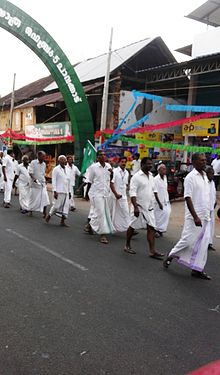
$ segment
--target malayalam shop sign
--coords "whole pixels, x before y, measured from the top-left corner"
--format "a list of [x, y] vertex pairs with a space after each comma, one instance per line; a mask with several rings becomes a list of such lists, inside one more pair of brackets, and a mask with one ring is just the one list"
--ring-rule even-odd
[[26, 125], [25, 128], [25, 136], [28, 138], [38, 139], [47, 138], [49, 142], [50, 138], [56, 138], [58, 139], [72, 137], [71, 124], [70, 122], [62, 122], [60, 123], [45, 123], [33, 125]]
[[187, 123], [182, 125], [182, 135], [185, 136], [185, 135], [190, 136], [197, 136], [206, 137], [208, 136], [217, 137], [219, 133], [219, 122], [220, 118], [213, 118], [209, 119], [203, 119], [192, 122]]

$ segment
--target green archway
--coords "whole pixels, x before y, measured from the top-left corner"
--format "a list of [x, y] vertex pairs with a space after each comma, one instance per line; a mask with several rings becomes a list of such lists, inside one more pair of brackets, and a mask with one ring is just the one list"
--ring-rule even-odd
[[55, 41], [45, 29], [26, 13], [13, 4], [6, 0], [0, 0], [0, 26], [18, 38], [34, 52], [43, 62], [47, 67], [57, 84], [60, 91], [63, 96], [71, 121], [74, 138], [74, 144], [76, 160], [77, 164], [81, 164], [83, 153], [83, 149], [87, 140], [88, 139], [93, 142], [93, 126], [92, 119], [88, 103], [82, 86], [69, 60]]

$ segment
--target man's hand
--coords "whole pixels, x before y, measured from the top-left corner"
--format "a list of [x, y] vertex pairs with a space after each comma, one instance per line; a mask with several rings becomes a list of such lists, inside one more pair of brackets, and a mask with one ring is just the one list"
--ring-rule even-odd
[[122, 198], [122, 195], [120, 194], [115, 194], [116, 199], [118, 200]]
[[163, 210], [163, 206], [160, 202], [159, 204], [159, 208], [162, 210]]
[[8, 177], [4, 176], [4, 181], [7, 182], [7, 178]]
[[89, 201], [89, 195], [87, 193], [85, 196], [86, 201]]
[[55, 190], [54, 192], [54, 198], [57, 199], [58, 198], [58, 194]]
[[69, 199], [71, 199], [71, 193], [69, 191]]
[[139, 213], [139, 209], [136, 205], [136, 207], [134, 207], [134, 215], [135, 217], [139, 217], [140, 211]]
[[202, 223], [199, 217], [195, 217], [197, 218], [194, 218], [194, 222], [197, 227], [200, 226], [202, 227]]

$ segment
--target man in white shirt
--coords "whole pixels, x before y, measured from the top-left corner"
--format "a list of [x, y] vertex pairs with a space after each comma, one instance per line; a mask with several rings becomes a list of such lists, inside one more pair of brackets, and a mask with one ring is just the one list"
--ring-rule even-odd
[[74, 165], [73, 161], [73, 157], [70, 155], [68, 155], [67, 158], [67, 170], [68, 170], [70, 175], [71, 193], [70, 211], [75, 211], [76, 207], [75, 206], [74, 195], [74, 191], [76, 179], [76, 176], [80, 176], [81, 173], [80, 172], [78, 168]]
[[210, 214], [211, 218], [210, 231], [210, 238], [208, 248], [208, 250], [213, 250], [213, 251], [217, 250], [213, 247], [214, 234], [215, 230], [215, 208], [217, 204], [216, 197], [216, 190], [215, 185], [213, 180], [214, 178], [214, 171], [212, 167], [210, 166], [209, 165], [206, 169], [206, 173], [208, 178], [209, 185], [210, 199]]
[[30, 177], [28, 168], [29, 164], [29, 159], [27, 155], [22, 156], [22, 163], [17, 165], [17, 170], [15, 175], [14, 186], [17, 180], [18, 181], [19, 195], [19, 202], [21, 210], [21, 214], [22, 212], [24, 214], [28, 212], [30, 195], [30, 187], [31, 179]]
[[130, 222], [130, 218], [128, 202], [127, 197], [127, 189], [129, 178], [129, 173], [125, 168], [127, 161], [127, 157], [121, 157], [119, 160], [118, 167], [113, 169], [113, 177], [111, 181], [112, 199], [113, 202], [112, 207], [112, 219], [113, 225], [117, 233], [118, 232], [122, 232], [127, 230], [129, 226]]
[[2, 165], [3, 151], [0, 151], [0, 192], [3, 192], [4, 190], [4, 181], [2, 169]]
[[217, 155], [217, 158], [214, 159], [211, 164], [214, 170], [214, 181], [216, 189], [217, 191], [218, 187], [220, 178], [220, 155]]
[[167, 179], [166, 172], [166, 168], [165, 164], [159, 164], [158, 168], [157, 169], [158, 173], [156, 177], [154, 177], [155, 186], [154, 189], [155, 200], [154, 209], [155, 219], [156, 223], [156, 227], [155, 228], [157, 232], [156, 235], [162, 236], [162, 232], [166, 232], [169, 221], [170, 214], [171, 212], [171, 208], [169, 200], [168, 189]]
[[4, 207], [6, 208], [10, 208], [11, 196], [13, 183], [15, 175], [14, 172], [14, 164], [12, 154], [14, 157], [12, 150], [8, 150], [7, 154], [4, 157], [3, 155], [2, 164], [2, 170], [4, 181]]
[[211, 278], [203, 271], [207, 260], [207, 255], [210, 236], [210, 225], [211, 221], [210, 216], [210, 193], [208, 179], [206, 174], [204, 171], [206, 164], [206, 158], [204, 154], [200, 153], [195, 153], [192, 157], [193, 169], [186, 177], [184, 183], [184, 197], [186, 202], [185, 207], [185, 214], [184, 227], [179, 241], [169, 253], [163, 264], [167, 269], [175, 257], [179, 263], [184, 265], [192, 270], [191, 276], [203, 279], [210, 280]]
[[87, 188], [86, 199], [89, 196], [92, 208], [90, 211], [91, 216], [89, 225], [92, 230], [96, 233], [100, 235], [100, 242], [104, 244], [108, 244], [108, 240], [105, 234], [113, 233], [114, 229], [111, 218], [109, 206], [110, 186], [110, 181], [112, 177], [112, 170], [110, 164], [105, 162], [105, 154], [101, 149], [97, 153], [97, 158], [98, 162], [93, 164], [90, 168], [89, 172]]
[[29, 172], [31, 179], [31, 188], [30, 193], [29, 210], [30, 212], [34, 211], [43, 212], [43, 216], [45, 219], [46, 215], [46, 209], [47, 207], [50, 203], [47, 191], [45, 175], [46, 169], [46, 164], [44, 160], [45, 160], [46, 154], [44, 151], [39, 151], [37, 155], [37, 159], [31, 161], [29, 168]]
[[150, 171], [152, 168], [152, 159], [145, 157], [141, 160], [141, 170], [139, 171], [132, 177], [130, 187], [130, 194], [132, 206], [131, 209], [131, 216], [130, 225], [127, 231], [127, 235], [126, 244], [124, 248], [124, 251], [130, 254], [137, 254], [131, 247], [131, 239], [134, 234], [135, 229], [147, 229], [147, 239], [149, 246], [149, 256], [152, 258], [162, 260], [164, 254], [159, 253], [155, 249], [155, 228], [154, 205], [154, 177]]
[[131, 164], [131, 176], [133, 176], [139, 171], [141, 167], [140, 163], [141, 163], [139, 159], [140, 158], [140, 154], [139, 153], [135, 153], [133, 157], [133, 160]]
[[70, 175], [66, 165], [67, 161], [66, 157], [63, 155], [58, 156], [58, 165], [53, 169], [52, 174], [52, 183], [53, 193], [54, 199], [53, 204], [46, 218], [46, 222], [48, 223], [52, 215], [56, 214], [56, 215], [61, 217], [60, 226], [70, 227], [65, 222], [68, 216], [70, 199], [71, 198], [71, 194]]

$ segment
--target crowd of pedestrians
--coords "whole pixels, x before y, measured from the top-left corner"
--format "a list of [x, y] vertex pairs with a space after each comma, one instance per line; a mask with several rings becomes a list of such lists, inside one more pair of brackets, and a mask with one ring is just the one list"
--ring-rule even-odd
[[[207, 259], [208, 249], [214, 250], [213, 243], [215, 217], [214, 212], [216, 204], [216, 190], [214, 182], [214, 171], [211, 165], [206, 168], [206, 158], [204, 154], [198, 153], [193, 154], [192, 159], [193, 169], [186, 177], [184, 183], [185, 212], [184, 225], [180, 240], [167, 255], [157, 250], [155, 238], [162, 237], [167, 228], [171, 212], [171, 206], [169, 200], [166, 170], [166, 166], [161, 162], [157, 168], [157, 174], [154, 178], [152, 173], [153, 161], [145, 156], [140, 162], [138, 153], [134, 159], [131, 175], [126, 168], [127, 157], [119, 158], [117, 166], [113, 167], [107, 160], [104, 150], [97, 150], [97, 160], [87, 169], [82, 185], [85, 190], [84, 196], [90, 203], [90, 209], [88, 215], [88, 222], [83, 229], [89, 234], [98, 234], [100, 242], [105, 245], [109, 243], [108, 234], [119, 232], [127, 232], [123, 251], [129, 255], [137, 254], [131, 245], [133, 236], [137, 235], [139, 229], [145, 229], [148, 248], [149, 257], [158, 260], [162, 260], [165, 268], [169, 267], [174, 259], [191, 269], [193, 277], [209, 280], [211, 278], [204, 271]], [[66, 222], [70, 210], [75, 211], [74, 190], [77, 176], [80, 176], [80, 171], [74, 164], [73, 155], [59, 155], [57, 165], [52, 172], [52, 184], [53, 200], [48, 212], [48, 207], [50, 203], [45, 176], [46, 168], [45, 159], [46, 155], [44, 151], [39, 151], [36, 159], [30, 161], [27, 155], [23, 156], [20, 164], [15, 160], [15, 156], [11, 150], [6, 153], [0, 152], [0, 189], [4, 192], [3, 204], [4, 208], [10, 208], [12, 188], [18, 188], [21, 213], [31, 215], [34, 211], [41, 212], [47, 224], [54, 214], [60, 218], [60, 225], [66, 227], [70, 226]]]

